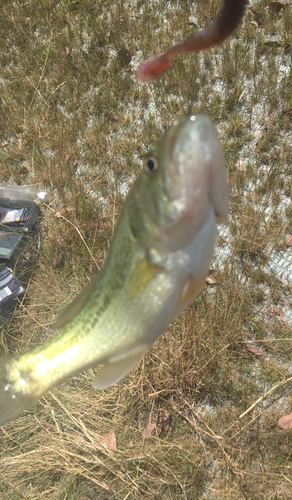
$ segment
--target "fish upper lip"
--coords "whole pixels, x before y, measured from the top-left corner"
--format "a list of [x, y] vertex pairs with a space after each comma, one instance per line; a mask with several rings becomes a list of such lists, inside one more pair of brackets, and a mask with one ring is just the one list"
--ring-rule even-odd
[[[173, 155], [178, 136], [184, 126], [188, 122], [185, 120], [180, 120], [175, 126], [175, 128], [170, 135], [165, 146], [165, 161], [168, 165], [167, 169], [165, 169], [164, 180], [165, 189], [168, 197], [169, 197], [173, 200], [180, 198], [180, 173], [177, 165], [173, 165]], [[178, 189], [179, 194], [175, 195], [175, 190]]]
[[186, 122], [182, 120], [181, 121], [176, 124], [178, 125], [175, 125], [175, 129], [173, 133], [173, 134], [170, 135], [168, 156], [169, 158], [173, 156], [173, 152], [175, 145], [177, 137], [182, 128], [185, 124]]

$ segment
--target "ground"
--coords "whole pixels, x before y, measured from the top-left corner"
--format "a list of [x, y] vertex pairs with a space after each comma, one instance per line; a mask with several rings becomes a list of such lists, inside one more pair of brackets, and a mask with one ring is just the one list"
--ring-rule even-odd
[[[230, 193], [229, 227], [220, 227], [218, 246], [212, 265], [213, 275], [196, 301], [176, 320], [129, 375], [107, 391], [96, 391], [90, 386], [95, 370], [89, 370], [62, 384], [14, 421], [0, 429], [0, 495], [2, 500], [67, 499], [140, 499], [144, 498], [232, 500], [291, 499], [292, 479], [291, 462], [292, 454], [291, 431], [278, 428], [278, 418], [291, 412], [292, 303], [291, 290], [291, 248], [286, 246], [286, 238], [292, 230], [292, 128], [292, 15], [290, 2], [261, 0], [251, 2], [241, 27], [222, 46], [198, 55], [177, 56], [171, 69], [151, 86], [137, 83], [134, 73], [142, 59], [161, 52], [214, 19], [221, 3], [216, 0], [185, 1], [62, 0], [17, 1], [7, 0], [1, 4], [0, 75], [0, 169], [2, 182], [40, 185], [51, 193], [51, 203], [42, 206], [42, 244], [40, 256], [26, 284], [28, 288], [11, 321], [2, 327], [0, 347], [2, 354], [26, 351], [46, 341], [52, 334], [51, 323], [103, 264], [112, 232], [127, 190], [140, 169], [142, 155], [175, 119], [186, 112], [191, 101], [192, 110], [205, 110], [215, 123], [225, 151]], [[117, 439], [116, 451], [111, 450], [104, 436], [113, 431]]]

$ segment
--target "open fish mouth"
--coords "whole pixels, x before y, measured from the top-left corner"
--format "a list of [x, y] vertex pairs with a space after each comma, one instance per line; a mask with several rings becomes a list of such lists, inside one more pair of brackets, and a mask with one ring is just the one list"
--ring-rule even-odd
[[182, 246], [188, 243], [208, 218], [210, 204], [213, 205], [215, 216], [217, 222], [225, 222], [228, 214], [228, 191], [226, 179], [226, 168], [221, 144], [215, 128], [210, 119], [204, 112], [182, 117], [170, 130], [165, 144], [164, 159], [165, 164], [163, 170], [165, 191], [171, 203], [174, 224], [164, 228], [165, 234], [174, 241], [181, 242]]

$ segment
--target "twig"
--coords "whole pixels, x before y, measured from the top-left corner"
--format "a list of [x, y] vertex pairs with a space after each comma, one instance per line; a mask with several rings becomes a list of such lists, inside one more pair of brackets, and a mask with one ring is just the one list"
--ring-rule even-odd
[[172, 406], [176, 413], [177, 413], [185, 420], [191, 425], [191, 427], [195, 428], [196, 432], [198, 430], [205, 434], [216, 441], [219, 439], [223, 439], [222, 438], [221, 436], [214, 435], [216, 434], [212, 431], [211, 432], [213, 433], [210, 433], [201, 428], [196, 424], [195, 424], [182, 412], [178, 409], [174, 403], [172, 403]]
[[[264, 409], [264, 410], [257, 415], [249, 422], [243, 427], [235, 434], [228, 439], [233, 439], [241, 433], [244, 429], [250, 425], [263, 414], [263, 413], [267, 411], [267, 408]], [[231, 426], [226, 430], [226, 432], [230, 430]], [[234, 425], [238, 420], [231, 424]]]
[[172, 403], [173, 409], [193, 427], [196, 431], [198, 430], [202, 432], [210, 437], [217, 443], [225, 457], [229, 463], [236, 472], [242, 476], [244, 472], [240, 470], [232, 460], [224, 449], [220, 442], [223, 438], [220, 436], [215, 435], [213, 431], [210, 428], [211, 433], [208, 432], [199, 427], [196, 423], [194, 423], [185, 415]]
[[259, 339], [254, 340], [248, 339], [250, 340], [237, 341], [240, 343], [248, 343], [253, 342], [257, 343], [262, 342], [266, 342], [283, 341], [292, 341], [292, 338], [275, 338], [277, 339], [273, 339], [257, 340]]
[[247, 414], [261, 401], [268, 395], [274, 391], [276, 389], [282, 385], [292, 380], [292, 377], [289, 377], [289, 378], [279, 383], [274, 386], [262, 396], [255, 401], [244, 413], [239, 416], [240, 419], [244, 417]]
[[[97, 262], [88, 246], [81, 233], [78, 227], [66, 218], [61, 214], [58, 216], [63, 219], [68, 223], [75, 228], [84, 244], [91, 257], [98, 269], [99, 271], [100, 269], [100, 268]], [[56, 214], [56, 211], [48, 205], [46, 204], [44, 205]]]
[[229, 344], [228, 344], [222, 348], [218, 351], [216, 351], [206, 363], [195, 373], [196, 375], [202, 371], [211, 361], [212, 359], [223, 351], [231, 345]]
[[23, 308], [26, 313], [33, 319], [36, 324], [42, 328], [44, 327], [44, 325], [38, 322], [36, 318], [30, 313], [28, 309], [24, 306], [23, 301], [20, 301], [20, 298], [19, 300], [17, 296], [16, 298], [18, 301], [20, 307]]

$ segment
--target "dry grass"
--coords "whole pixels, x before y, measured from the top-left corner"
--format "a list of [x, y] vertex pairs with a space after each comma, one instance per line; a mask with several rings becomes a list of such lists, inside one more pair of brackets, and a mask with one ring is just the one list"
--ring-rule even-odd
[[[68, 499], [138, 499], [146, 498], [246, 500], [251, 499], [291, 499], [291, 433], [278, 430], [277, 419], [285, 412], [291, 411], [291, 325], [269, 314], [272, 304], [291, 308], [291, 283], [268, 267], [271, 256], [285, 250], [285, 236], [291, 231], [292, 143], [291, 137], [292, 83], [291, 54], [292, 42], [291, 5], [276, 12], [268, 0], [259, 0], [248, 9], [243, 26], [232, 40], [208, 53], [211, 65], [206, 82], [200, 87], [196, 108], [207, 110], [217, 126], [226, 152], [231, 200], [229, 232], [220, 231], [219, 250], [229, 256], [213, 263], [221, 269], [215, 286], [206, 286], [199, 298], [176, 320], [131, 373], [112, 389], [97, 392], [91, 388], [92, 370], [77, 376], [49, 394], [27, 412], [1, 429], [0, 500]], [[168, 74], [150, 86], [138, 85], [133, 70], [144, 57], [157, 54], [193, 31], [188, 15], [195, 12], [197, 29], [207, 24], [218, 9], [219, 1], [200, 0], [197, 4], [187, 0], [163, 2], [88, 0], [60, 0], [16, 1], [8, 0], [1, 5], [0, 74], [0, 181], [39, 184], [52, 192], [52, 204], [42, 207], [42, 250], [24, 299], [11, 322], [1, 332], [1, 352], [23, 352], [41, 343], [51, 335], [50, 324], [102, 264], [126, 188], [139, 170], [139, 158], [168, 125], [186, 110], [196, 78], [204, 76], [205, 66], [202, 54], [177, 58]], [[159, 423], [164, 415], [170, 415], [170, 427], [146, 440], [141, 433], [149, 423]], [[102, 435], [114, 430], [119, 445], [116, 452], [108, 451], [102, 443]], [[125, 46], [133, 57], [131, 65], [124, 65], [117, 53]], [[258, 358], [245, 349], [246, 341], [255, 344], [264, 354]], [[62, 257], [61, 267], [55, 269], [52, 262], [56, 253]], [[244, 171], [236, 169], [237, 160], [243, 159]], [[262, 400], [240, 418], [262, 396]]]

